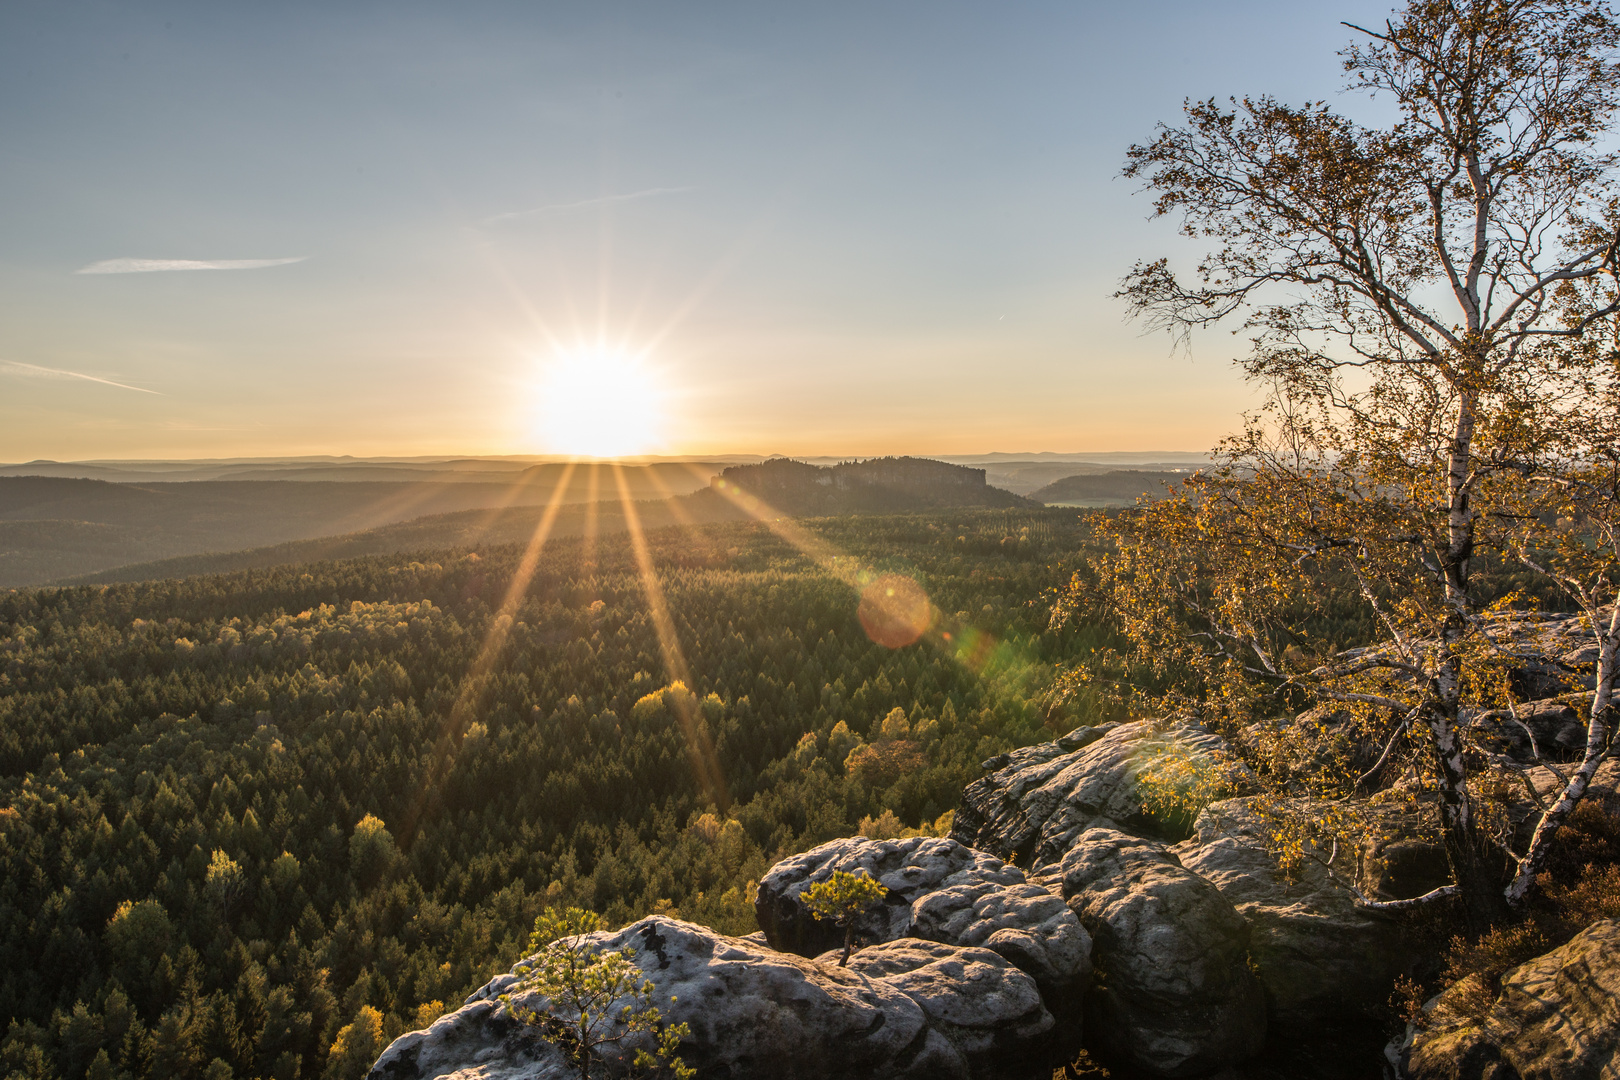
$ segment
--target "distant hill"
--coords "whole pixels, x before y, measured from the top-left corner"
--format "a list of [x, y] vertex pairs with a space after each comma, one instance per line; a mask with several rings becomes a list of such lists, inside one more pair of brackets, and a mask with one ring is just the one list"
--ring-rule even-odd
[[[525, 542], [537, 532], [545, 507], [528, 505], [427, 516], [359, 532], [295, 541], [244, 550], [194, 555], [130, 564], [93, 573], [51, 579], [53, 584], [104, 584], [185, 577], [370, 556], [439, 551]], [[580, 536], [589, 531], [605, 537], [626, 531], [623, 507], [617, 503], [569, 505], [557, 513], [550, 535], [555, 538]], [[647, 530], [687, 522], [738, 521], [748, 515], [729, 503], [716, 500], [704, 507], [705, 512], [677, 516], [674, 509], [691, 499], [636, 502], [638, 519]]]
[[1123, 463], [1024, 461], [990, 462], [984, 463], [988, 483], [1020, 495], [1032, 496], [1035, 491], [1059, 480], [1078, 475], [1098, 475], [1122, 471], [1121, 464], [1128, 464], [1135, 467], [1130, 471], [1186, 474], [1206, 462], [1184, 463], [1173, 461], [1159, 462], [1135, 462]]
[[[779, 458], [762, 466], [727, 469], [709, 488], [674, 498], [634, 501], [635, 514], [643, 528], [744, 520], [758, 515], [827, 516], [873, 513], [900, 513], [950, 507], [1029, 508], [1032, 502], [983, 484], [982, 472], [920, 459], [879, 459], [824, 468]], [[543, 507], [532, 504], [432, 515], [366, 530], [226, 552], [192, 554], [52, 577], [56, 584], [98, 584], [172, 578], [346, 558], [521, 543], [533, 536], [543, 516]], [[604, 536], [626, 531], [626, 514], [611, 476], [598, 476], [595, 481], [601, 502], [566, 506], [556, 515], [551, 535], [559, 538], [593, 533]]]
[[40, 476], [0, 477], [0, 588], [27, 586], [152, 561], [250, 549], [359, 532], [433, 515], [546, 504], [555, 496], [566, 504], [618, 498], [620, 477], [633, 500], [662, 499], [689, 493], [705, 485], [713, 471], [697, 465], [615, 466], [593, 464], [576, 467], [559, 493], [563, 466], [545, 465], [526, 468], [497, 483], [435, 478], [425, 482], [241, 480], [138, 484]]
[[840, 463], [827, 468], [785, 458], [727, 468], [711, 481], [710, 490], [723, 496], [728, 490], [754, 496], [779, 513], [794, 516], [821, 516], [860, 513], [890, 513], [953, 507], [1005, 508], [1030, 505], [1019, 495], [986, 485], [986, 471], [923, 458], [895, 457]]
[[1140, 471], [1129, 470], [1070, 476], [1051, 483], [1030, 493], [1029, 499], [1049, 505], [1068, 505], [1090, 507], [1133, 505], [1140, 496], [1159, 497], [1164, 494], [1166, 486], [1181, 483], [1189, 474], [1184, 472]]
[[[323, 457], [291, 459], [270, 458], [184, 461], [101, 461], [59, 462], [43, 460], [0, 465], [0, 476], [30, 476], [104, 480], [119, 483], [151, 483], [236, 480], [458, 482], [509, 483], [514, 477], [536, 466], [561, 465], [537, 458], [386, 458], [364, 459]], [[710, 475], [729, 464], [753, 462], [762, 458], [725, 455], [701, 460], [647, 459], [624, 464], [633, 471], [648, 467], [665, 478], [683, 476], [694, 467]]]

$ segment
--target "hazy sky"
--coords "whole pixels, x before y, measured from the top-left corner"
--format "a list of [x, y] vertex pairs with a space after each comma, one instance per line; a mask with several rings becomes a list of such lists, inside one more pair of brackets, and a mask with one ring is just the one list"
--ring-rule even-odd
[[1134, 259], [1189, 251], [1118, 173], [1127, 146], [1178, 115], [1184, 97], [1269, 92], [1294, 101], [1337, 95], [1343, 19], [1379, 19], [1387, 3], [670, 3], [82, 3], [6, 1], [0, 21], [0, 460], [317, 453], [527, 453], [558, 449], [547, 403], [557, 365], [588, 363], [595, 344], [641, 356], [663, 396], [634, 393], [643, 449], [676, 452], [883, 453], [1207, 448], [1252, 400], [1229, 362], [1242, 343], [1223, 334], [1199, 340], [1191, 360], [1125, 322], [1111, 291]]

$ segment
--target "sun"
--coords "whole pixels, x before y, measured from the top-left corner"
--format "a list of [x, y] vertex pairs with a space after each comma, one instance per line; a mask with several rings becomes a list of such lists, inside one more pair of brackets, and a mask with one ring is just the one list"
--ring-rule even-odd
[[603, 347], [589, 347], [556, 354], [546, 366], [539, 384], [536, 435], [547, 451], [571, 456], [613, 458], [645, 452], [663, 444], [667, 396], [660, 374], [641, 357], [628, 351]]

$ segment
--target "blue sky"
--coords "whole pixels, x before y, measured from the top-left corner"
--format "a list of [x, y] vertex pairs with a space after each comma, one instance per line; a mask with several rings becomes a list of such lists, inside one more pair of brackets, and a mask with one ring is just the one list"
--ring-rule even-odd
[[[1386, 5], [1103, 3], [78, 4], [10, 2], [0, 7], [0, 446], [0, 460], [312, 453], [526, 453], [557, 449], [541, 421], [548, 369], [625, 349], [663, 390], [641, 449], [669, 452], [941, 453], [1207, 448], [1252, 401], [1229, 362], [1242, 343], [1222, 334], [1199, 340], [1190, 359], [1126, 323], [1110, 292], [1134, 258], [1191, 252], [1117, 173], [1127, 147], [1177, 115], [1184, 97], [1268, 92], [1293, 101], [1337, 94], [1344, 19], [1379, 19]], [[83, 274], [108, 260], [259, 263], [270, 265]]]

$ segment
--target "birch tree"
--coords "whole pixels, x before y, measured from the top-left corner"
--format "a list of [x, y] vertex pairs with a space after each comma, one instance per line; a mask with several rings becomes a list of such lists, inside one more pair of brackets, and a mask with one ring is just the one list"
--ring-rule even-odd
[[[1395, 106], [1388, 126], [1367, 127], [1320, 101], [1293, 107], [1268, 97], [1189, 102], [1183, 122], [1130, 149], [1125, 173], [1156, 193], [1155, 210], [1212, 247], [1188, 277], [1163, 259], [1136, 265], [1120, 291], [1136, 316], [1181, 336], [1226, 322], [1251, 340], [1243, 371], [1267, 390], [1266, 405], [1221, 447], [1218, 464], [1163, 502], [1122, 517], [1101, 578], [1142, 663], [1157, 665], [1206, 711], [1249, 720], [1268, 711], [1326, 701], [1357, 716], [1389, 745], [1373, 771], [1341, 782], [1353, 791], [1382, 783], [1403, 746], [1420, 744], [1454, 881], [1421, 900], [1459, 896], [1471, 926], [1491, 926], [1524, 898], [1549, 844], [1606, 751], [1614, 694], [1612, 593], [1614, 536], [1598, 524], [1612, 435], [1588, 391], [1613, 378], [1614, 348], [1602, 343], [1617, 314], [1616, 156], [1607, 148], [1620, 82], [1613, 56], [1620, 28], [1606, 5], [1588, 0], [1415, 0], [1380, 26], [1348, 26], [1354, 41], [1341, 53], [1350, 90]], [[1468, 743], [1474, 721], [1499, 701], [1513, 649], [1496, 629], [1517, 597], [1496, 595], [1478, 573], [1490, 560], [1507, 560], [1579, 597], [1605, 658], [1591, 698], [1588, 754], [1544, 818], [1528, 853], [1493, 849], [1468, 777], [1481, 760]], [[1371, 647], [1335, 649], [1324, 626], [1349, 614], [1366, 621]]]

